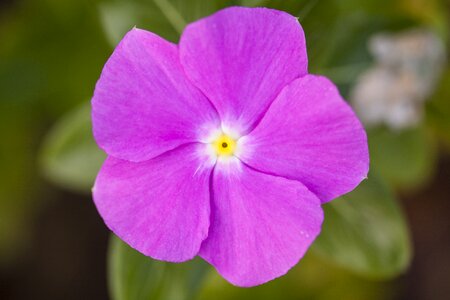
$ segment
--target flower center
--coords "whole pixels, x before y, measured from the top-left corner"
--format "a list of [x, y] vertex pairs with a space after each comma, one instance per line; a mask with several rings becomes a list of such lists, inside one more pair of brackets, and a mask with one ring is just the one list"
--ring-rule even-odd
[[227, 135], [221, 135], [213, 142], [213, 146], [215, 150], [217, 155], [228, 156], [230, 156], [234, 154], [236, 147], [236, 141], [231, 137]]

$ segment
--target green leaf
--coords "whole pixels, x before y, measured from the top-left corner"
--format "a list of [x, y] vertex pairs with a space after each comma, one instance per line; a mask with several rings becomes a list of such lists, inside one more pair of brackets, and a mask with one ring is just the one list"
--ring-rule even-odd
[[400, 11], [388, 10], [378, 1], [373, 0], [363, 1], [351, 0], [347, 1], [333, 0], [310, 0], [305, 2], [298, 16], [305, 32], [310, 73], [325, 75], [338, 85], [342, 95], [346, 98], [353, 83], [364, 70], [373, 63], [373, 59], [368, 50], [368, 41], [372, 35], [381, 32], [402, 29], [412, 25], [412, 21]]
[[324, 257], [342, 266], [369, 277], [388, 278], [403, 272], [409, 264], [411, 256], [410, 242], [406, 224], [402, 212], [390, 190], [378, 177], [371, 174], [368, 180], [364, 181], [352, 192], [342, 197], [324, 205], [325, 217], [322, 232], [314, 244], [312, 249]]
[[207, 263], [198, 258], [188, 262], [177, 264], [158, 261], [145, 256], [130, 247], [118, 238], [112, 235], [110, 241], [108, 263], [108, 275], [110, 295], [113, 300], [184, 300], [193, 299], [198, 292], [201, 284], [208, 272], [209, 268]]
[[0, 129], [0, 135], [3, 141], [0, 148], [0, 164], [1, 168], [0, 177], [0, 267], [5, 268], [12, 267], [23, 259], [32, 246], [33, 227], [35, 223], [34, 213], [41, 210], [47, 199], [43, 197], [36, 199], [36, 195], [41, 182], [34, 172], [35, 158], [35, 141], [34, 137], [39, 136], [40, 132], [35, 120], [31, 118], [32, 108], [25, 108], [15, 101], [7, 102], [8, 98], [2, 98], [2, 90], [0, 90]]
[[81, 106], [62, 118], [48, 134], [44, 141], [41, 151], [41, 163], [43, 171], [47, 178], [55, 183], [64, 187], [84, 192], [89, 192], [93, 184], [99, 169], [106, 156], [98, 147], [95, 142], [92, 135], [90, 112], [90, 107], [87, 102]]
[[110, 41], [111, 45], [116, 45], [127, 32], [135, 26], [151, 31], [171, 41], [176, 42], [185, 26], [189, 23], [214, 12], [229, 5], [233, 5], [234, 1], [221, 0], [217, 1], [209, 1], [195, 0], [191, 1], [179, 0], [134, 0], [130, 1], [122, 0], [114, 0], [114, 1], [102, 4], [99, 8], [100, 18], [105, 31]]
[[416, 189], [426, 183], [433, 173], [436, 164], [437, 154], [435, 142], [423, 126], [396, 132], [383, 128], [379, 128], [368, 130], [368, 136], [372, 167], [386, 180], [396, 188], [405, 189]]
[[146, 4], [140, 3], [137, 1], [117, 1], [102, 3], [99, 7], [100, 19], [107, 37], [111, 45], [115, 47], [125, 34], [135, 26], [141, 28], [151, 30], [169, 40], [174, 41], [177, 39], [178, 35], [177, 31], [171, 25], [161, 12], [157, 6], [151, 1]]
[[231, 285], [222, 278], [215, 272], [213, 272], [203, 286], [198, 299], [201, 300], [246, 300], [250, 299], [267, 300], [281, 299], [286, 300], [327, 300], [334, 299], [357, 300], [369, 300], [390, 299], [392, 292], [388, 283], [373, 280], [361, 276], [322, 259], [309, 251], [302, 260], [285, 275], [262, 285], [250, 288], [242, 288]]
[[444, 142], [450, 150], [450, 100], [450, 69], [446, 69], [442, 77], [433, 96], [431, 98], [427, 103], [426, 110], [427, 122]]

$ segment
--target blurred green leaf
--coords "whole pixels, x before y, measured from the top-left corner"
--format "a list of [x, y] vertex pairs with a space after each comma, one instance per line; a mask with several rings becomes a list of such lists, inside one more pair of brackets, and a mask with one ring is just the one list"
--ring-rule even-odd
[[197, 294], [201, 284], [208, 272], [209, 268], [208, 264], [198, 258], [191, 261], [179, 264], [168, 263], [151, 259], [138, 252], [130, 247], [112, 234], [110, 242], [108, 262], [108, 274], [110, 295], [113, 300], [190, 300]]
[[45, 175], [54, 182], [62, 186], [84, 192], [89, 192], [94, 182], [97, 173], [106, 156], [98, 147], [95, 142], [92, 135], [90, 112], [90, 106], [88, 102], [79, 107], [62, 118], [48, 134], [43, 144], [41, 151], [41, 164]]
[[200, 293], [199, 300], [247, 300], [251, 299], [264, 300], [282, 299], [285, 300], [328, 300], [332, 299], [361, 300], [371, 300], [390, 299], [389, 294], [391, 293], [390, 288], [387, 284], [377, 281], [367, 279], [323, 260], [309, 251], [302, 260], [285, 275], [262, 285], [250, 288], [241, 288], [233, 286], [220, 277], [217, 272], [213, 272], [206, 280]]
[[431, 98], [427, 104], [426, 108], [427, 116], [427, 121], [438, 134], [450, 149], [450, 69], [448, 69], [443, 75], [439, 84], [434, 94]]
[[21, 266], [35, 248], [36, 234], [40, 234], [42, 228], [37, 228], [46, 212], [47, 204], [57, 196], [42, 179], [36, 158], [42, 137], [48, 126], [58, 116], [92, 94], [93, 87], [109, 50], [98, 22], [96, 13], [91, 6], [102, 0], [77, 1], [73, 0], [67, 1], [52, 0], [48, 1], [26, 1], [0, 1], [0, 35], [3, 41], [0, 45], [0, 134], [3, 139], [0, 150], [0, 267], [4, 270]]
[[382, 177], [395, 187], [402, 189], [416, 189], [426, 183], [432, 174], [436, 164], [437, 154], [435, 142], [432, 137], [427, 132], [424, 126], [396, 132], [383, 128], [377, 128], [368, 130], [368, 136], [372, 167], [376, 169]]
[[15, 264], [27, 250], [31, 243], [32, 230], [29, 228], [35, 223], [32, 219], [33, 213], [40, 209], [45, 200], [37, 201], [34, 197], [39, 191], [41, 183], [34, 168], [35, 164], [34, 150], [36, 146], [35, 137], [40, 133], [35, 121], [30, 117], [33, 113], [31, 109], [24, 109], [21, 103], [10, 101], [6, 98], [2, 98], [0, 102], [0, 134], [3, 140], [0, 149], [0, 164], [1, 168], [0, 177], [0, 268]]
[[112, 45], [116, 45], [125, 34], [127, 32], [135, 26], [151, 31], [171, 41], [176, 42], [186, 24], [213, 13], [216, 11], [229, 5], [233, 5], [235, 1], [222, 0], [214, 1], [209, 1], [195, 0], [191, 1], [179, 0], [134, 0], [130, 1], [122, 0], [116, 0], [101, 4], [99, 11], [102, 23], [105, 31]]
[[409, 236], [406, 223], [401, 211], [393, 195], [386, 185], [378, 177], [371, 174], [368, 179], [363, 182], [352, 192], [342, 197], [324, 205], [325, 217], [322, 232], [311, 248], [324, 257], [333, 261], [342, 266], [367, 276], [380, 278], [391, 277], [403, 272], [409, 264], [411, 255]]
[[101, 4], [99, 8], [100, 18], [105, 32], [111, 45], [114, 46], [120, 41], [125, 34], [135, 26], [140, 28], [157, 30], [158, 34], [174, 42], [178, 36], [177, 32], [170, 24], [155, 4], [151, 0], [146, 4], [140, 3], [137, 1], [118, 1], [106, 2]]

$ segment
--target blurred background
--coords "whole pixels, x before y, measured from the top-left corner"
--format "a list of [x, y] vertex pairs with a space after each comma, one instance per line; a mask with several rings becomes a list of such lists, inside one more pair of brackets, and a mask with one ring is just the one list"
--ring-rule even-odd
[[[448, 51], [450, 2], [443, 0], [240, 0], [128, 0], [0, 0], [0, 299], [112, 299], [117, 300], [172, 299], [450, 299], [450, 72]], [[326, 75], [332, 79], [363, 121], [368, 131], [371, 159], [371, 171], [368, 179], [350, 194], [325, 205], [326, 221], [321, 235], [305, 257], [288, 275], [260, 287], [245, 289], [233, 287], [216, 274], [215, 270], [199, 260], [177, 265], [153, 261], [132, 250], [110, 234], [97, 213], [90, 196], [90, 190], [97, 171], [105, 156], [96, 146], [91, 135], [89, 101], [103, 65], [124, 33], [136, 25], [176, 42], [186, 24], [230, 5], [274, 7], [298, 17], [306, 34], [311, 73]]]

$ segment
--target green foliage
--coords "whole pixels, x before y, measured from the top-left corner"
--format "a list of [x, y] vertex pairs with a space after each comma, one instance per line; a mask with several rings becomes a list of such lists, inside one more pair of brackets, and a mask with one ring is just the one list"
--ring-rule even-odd
[[439, 137], [441, 137], [444, 142], [450, 150], [450, 69], [447, 69], [442, 77], [442, 79], [435, 92], [427, 104], [427, 120], [428, 122]]
[[127, 245], [115, 236], [111, 236], [108, 263], [108, 267], [110, 294], [113, 300], [190, 300], [197, 294], [201, 284], [210, 268], [206, 263], [198, 258], [182, 264], [173, 264], [154, 260], [141, 254]]
[[173, 42], [177, 42], [180, 35], [184, 27], [189, 23], [200, 18], [208, 15], [235, 2], [223, 0], [213, 1], [195, 0], [191, 1], [177, 0], [134, 0], [130, 1], [124, 0], [114, 0], [100, 5], [100, 17], [106, 33], [112, 45], [116, 45], [124, 35], [127, 32], [135, 26], [140, 28], [149, 30]]
[[133, 300], [150, 299], [158, 300], [211, 299], [224, 300], [255, 299], [264, 300], [281, 299], [311, 300], [342, 299], [357, 300], [361, 299], [370, 300], [380, 299], [389, 293], [388, 287], [384, 285], [364, 279], [319, 259], [308, 253], [303, 260], [286, 275], [276, 280], [263, 285], [249, 289], [244, 289], [233, 286], [226, 281], [206, 263], [199, 258], [180, 264], [172, 264], [154, 260], [143, 255], [131, 248], [115, 236], [112, 236], [110, 242], [108, 265], [108, 277], [111, 300]]
[[33, 139], [30, 138], [30, 134], [36, 133], [36, 129], [33, 125], [33, 123], [23, 111], [21, 107], [13, 106], [5, 101], [0, 103], [0, 133], [2, 140], [0, 151], [0, 164], [1, 168], [0, 177], [0, 267], [9, 264], [17, 258], [18, 254], [22, 254], [22, 249], [26, 248], [28, 242], [29, 232], [28, 226], [30, 222], [29, 218], [34, 208], [39, 206], [39, 201], [34, 200], [32, 194], [39, 182], [36, 178], [34, 170], [34, 158], [30, 150], [33, 144]]
[[46, 176], [51, 180], [65, 187], [84, 192], [88, 192], [93, 185], [97, 173], [102, 163], [106, 156], [98, 147], [93, 139], [91, 126], [90, 109], [89, 103], [85, 103], [80, 107], [71, 112], [62, 118], [49, 133], [44, 142], [42, 147], [41, 160], [42, 168]]
[[40, 177], [37, 161], [37, 157], [41, 140], [49, 126], [63, 113], [92, 94], [93, 87], [106, 57], [108, 48], [97, 20], [96, 12], [89, 7], [95, 5], [96, 0], [69, 0], [65, 1], [51, 0], [41, 1], [24, 0], [20, 1], [0, 1], [0, 93], [0, 133], [2, 140], [0, 148], [0, 267], [11, 266], [26, 255], [35, 239], [30, 239], [36, 232], [36, 216], [51, 199], [52, 195], [45, 180]]
[[342, 197], [324, 205], [325, 219], [321, 233], [312, 248], [325, 258], [333, 261], [342, 266], [368, 276], [382, 278], [391, 277], [404, 271], [409, 263], [411, 254], [409, 236], [403, 215], [392, 193], [383, 181], [372, 172], [367, 180], [362, 183], [352, 192]]
[[246, 300], [250, 299], [265, 300], [281, 299], [288, 300], [326, 300], [335, 299], [358, 300], [379, 300], [388, 298], [391, 293], [389, 285], [364, 278], [354, 274], [327, 262], [314, 255], [309, 251], [302, 260], [285, 275], [275, 280], [260, 286], [247, 289], [236, 287], [229, 284], [215, 272], [211, 272], [204, 284], [199, 296], [198, 300], [207, 300], [211, 299], [220, 300]]
[[425, 184], [434, 170], [437, 152], [436, 145], [434, 140], [423, 126], [415, 128], [409, 129], [397, 132], [390, 131], [385, 128], [379, 128], [368, 131], [371, 162], [372, 168], [377, 170], [383, 178], [395, 187], [405, 190], [409, 189], [413, 190]]

